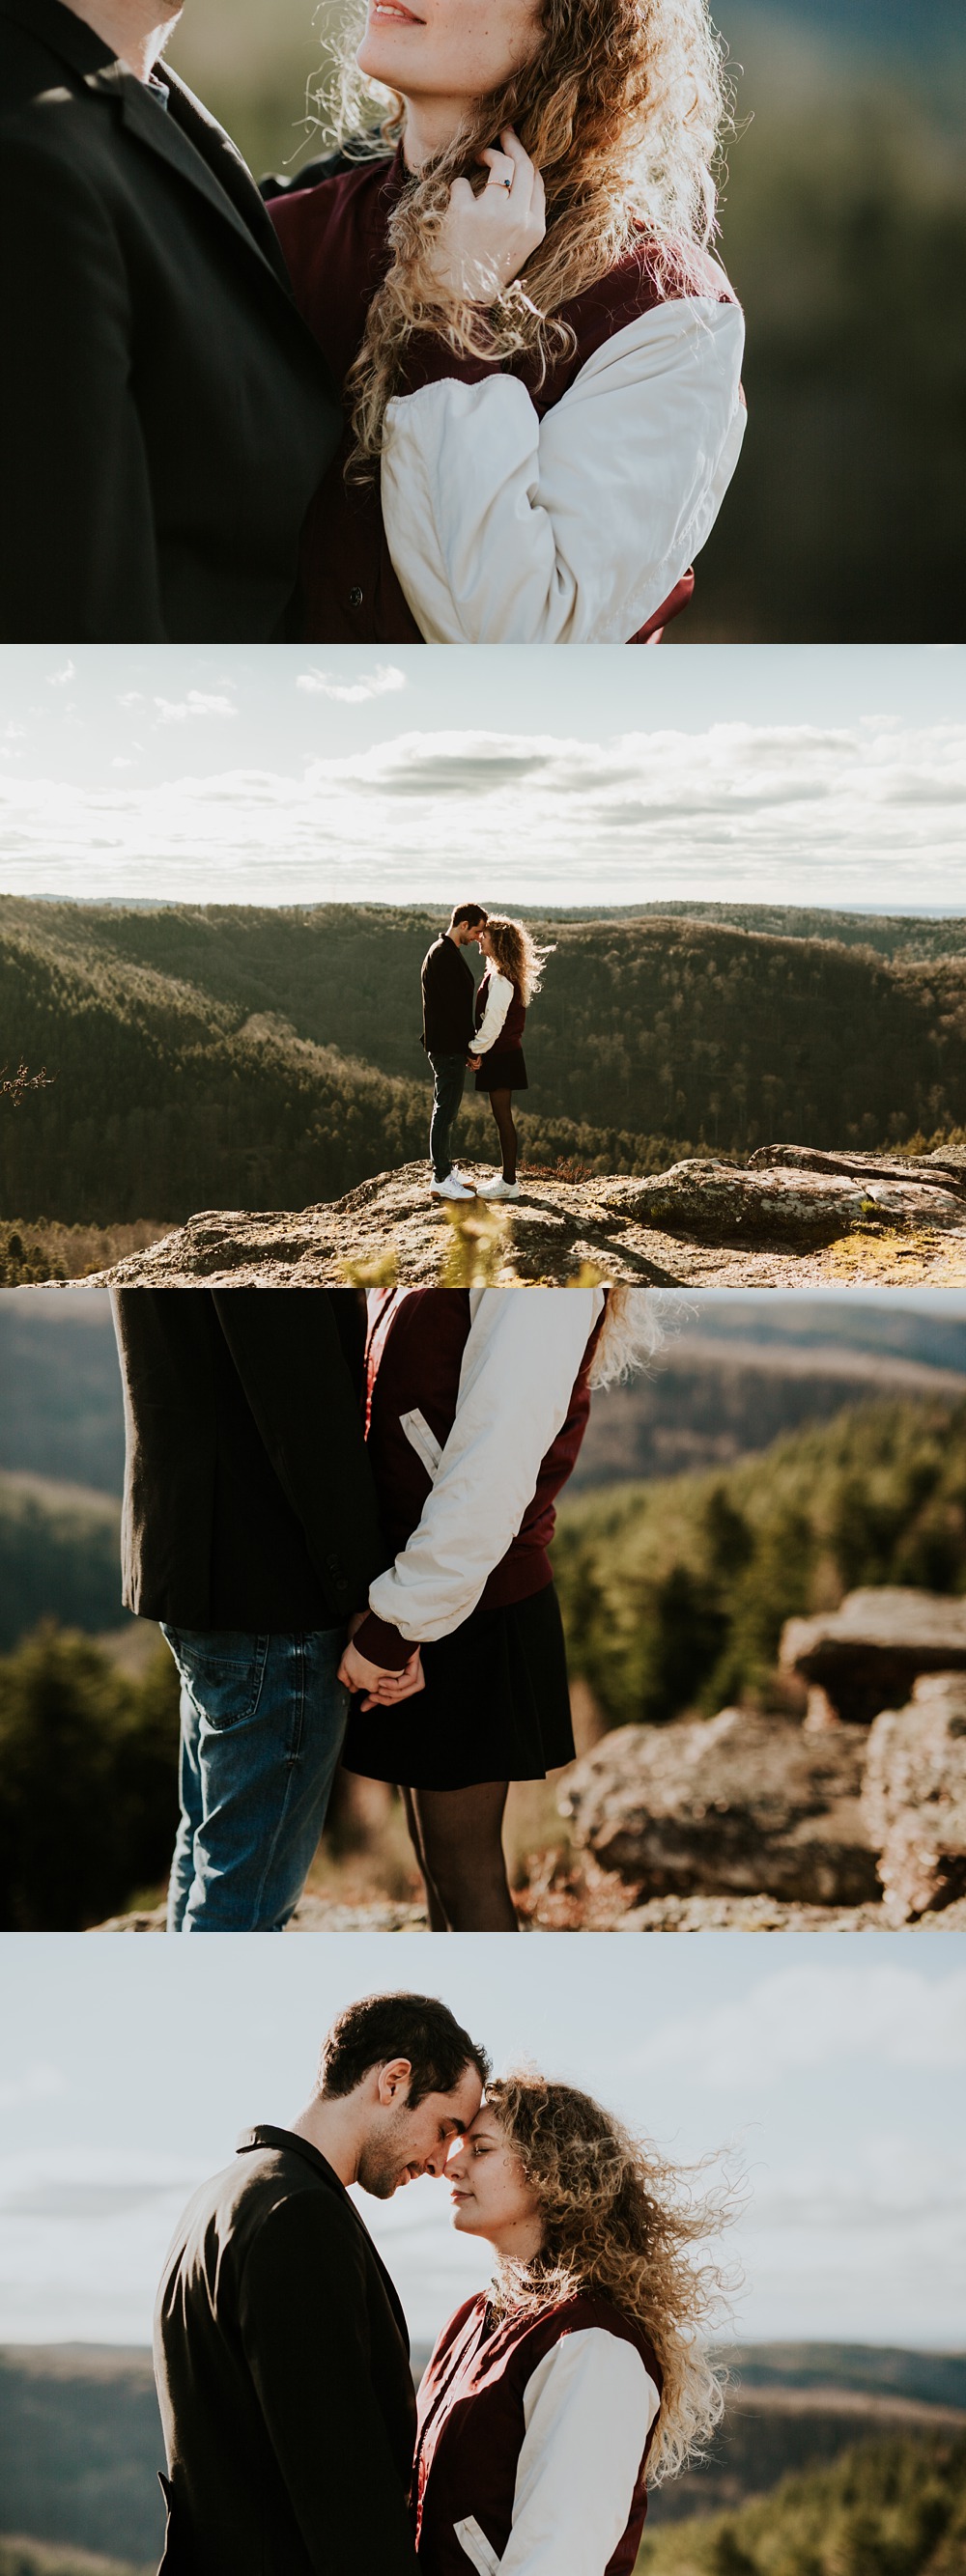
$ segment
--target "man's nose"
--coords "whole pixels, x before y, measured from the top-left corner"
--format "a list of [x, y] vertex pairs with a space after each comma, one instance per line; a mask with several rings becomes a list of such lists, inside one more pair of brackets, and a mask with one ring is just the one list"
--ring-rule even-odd
[[424, 2173], [435, 2178], [440, 2177], [446, 2165], [447, 2159], [447, 2150], [444, 2144], [433, 2150], [424, 2163]]

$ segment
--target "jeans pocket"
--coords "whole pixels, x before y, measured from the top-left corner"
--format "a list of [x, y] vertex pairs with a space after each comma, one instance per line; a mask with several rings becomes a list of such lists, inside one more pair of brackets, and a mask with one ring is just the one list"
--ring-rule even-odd
[[255, 1716], [261, 1695], [269, 1649], [269, 1636], [230, 1631], [187, 1632], [166, 1626], [165, 1633], [187, 1690], [199, 1717], [215, 1732], [223, 1733]]

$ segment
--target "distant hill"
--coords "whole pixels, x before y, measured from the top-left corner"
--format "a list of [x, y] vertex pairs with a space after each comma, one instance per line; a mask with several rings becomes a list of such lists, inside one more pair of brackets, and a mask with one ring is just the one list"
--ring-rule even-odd
[[28, 1475], [0, 1473], [0, 1653], [5, 1653], [38, 1621], [52, 1617], [62, 1625], [94, 1632], [116, 1628], [121, 1620], [120, 1547], [120, 1511], [117, 1503], [94, 1491]]
[[774, 1705], [774, 1669], [783, 1621], [831, 1603], [859, 1585], [895, 1584], [960, 1596], [966, 1588], [966, 1399], [873, 1402], [800, 1430], [730, 1468], [565, 1497], [553, 1548], [571, 1672], [587, 1681], [609, 1725], [665, 1721], [690, 1708], [710, 1715], [742, 1698]]
[[24, 1471], [62, 1483], [76, 1483], [116, 1499], [122, 1491], [124, 1456], [123, 1405], [116, 1347], [107, 1293], [79, 1291], [56, 1299], [45, 1293], [20, 1291], [0, 1294], [0, 1380], [4, 1389], [0, 1417], [0, 1470]]
[[[108, 2552], [114, 2559], [156, 2563], [163, 2525], [155, 2472], [164, 2459], [149, 2355], [144, 2351], [78, 2346], [37, 2346], [0, 2350], [0, 2528], [34, 2535], [40, 2541]], [[677, 2529], [681, 2513], [714, 2512], [723, 2499], [740, 2501], [807, 2460], [827, 2460], [856, 2438], [857, 2428], [875, 2431], [883, 2420], [876, 2412], [885, 2379], [894, 2398], [909, 2403], [911, 2424], [928, 2388], [936, 2408], [966, 2407], [966, 2358], [880, 2351], [875, 2347], [761, 2346], [734, 2355], [740, 2386], [708, 2464], [655, 2497], [654, 2524]], [[8, 2576], [75, 2576], [73, 2565], [20, 2569], [15, 2562]], [[819, 2414], [809, 2405], [817, 2372], [826, 2402]], [[853, 2405], [868, 2399], [867, 2417], [844, 2406], [847, 2392]], [[799, 2391], [805, 2401], [800, 2411], [786, 2401]], [[836, 2386], [842, 2389], [843, 2410], [836, 2421]], [[781, 2401], [768, 2411], [768, 2392]], [[755, 2394], [744, 2398], [754, 2372]], [[721, 2480], [713, 2464], [721, 2453]]]
[[646, 1376], [596, 1403], [569, 1492], [639, 1477], [662, 1478], [715, 1465], [731, 1465], [742, 1455], [765, 1450], [781, 1435], [835, 1416], [853, 1405], [890, 1395], [966, 1394], [966, 1322], [958, 1328], [958, 1370], [944, 1370], [917, 1361], [830, 1340], [827, 1318], [825, 1339], [797, 1347], [786, 1338], [757, 1338], [754, 1316], [744, 1315], [744, 1333], [715, 1334], [691, 1329], [659, 1356]]
[[[169, 907], [153, 912], [0, 900], [0, 1001], [8, 1050], [56, 1078], [0, 1123], [0, 1204], [14, 1217], [119, 1222], [149, 1215], [175, 1221], [205, 1207], [304, 1208], [425, 1151], [430, 1086], [419, 1042], [419, 963], [439, 921], [423, 911], [340, 905], [281, 912], [259, 907]], [[652, 1173], [693, 1148], [740, 1155], [773, 1140], [840, 1149], [952, 1134], [966, 1127], [966, 953], [904, 962], [869, 945], [737, 929], [724, 922], [666, 917], [545, 924], [556, 945], [527, 1032], [530, 1090], [520, 1124], [530, 1164], [574, 1163], [614, 1174]], [[471, 1096], [460, 1135], [466, 1153], [489, 1152], [489, 1110]]]
[[898, 2426], [890, 2436], [853, 2445], [829, 2466], [807, 2469], [725, 2515], [662, 2525], [649, 2519], [637, 2565], [637, 2576], [961, 2576], [966, 2559], [966, 2430], [902, 2432]]

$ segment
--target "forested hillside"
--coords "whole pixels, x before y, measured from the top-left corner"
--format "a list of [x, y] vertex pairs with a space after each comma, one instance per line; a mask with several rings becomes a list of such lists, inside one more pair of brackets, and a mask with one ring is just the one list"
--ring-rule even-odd
[[[429, 1082], [419, 1042], [419, 963], [439, 923], [424, 912], [371, 907], [114, 909], [6, 900], [0, 903], [0, 1001], [6, 1053], [53, 1077], [0, 1126], [0, 1204], [11, 1217], [122, 1222], [142, 1215], [178, 1219], [201, 1207], [301, 1208], [424, 1151]], [[653, 1171], [689, 1150], [743, 1153], [768, 1140], [872, 1148], [958, 1132], [966, 1122], [966, 956], [905, 963], [837, 942], [742, 931], [720, 923], [650, 917], [642, 920], [535, 923], [556, 945], [526, 1032], [531, 1087], [522, 1124], [528, 1162], [582, 1161], [614, 1174]], [[487, 1104], [470, 1098], [461, 1135], [466, 1153], [490, 1153]]]
[[732, 2514], [674, 2524], [645, 2533], [636, 2576], [961, 2576], [966, 2560], [966, 2435], [927, 2433], [859, 2444], [831, 2466], [788, 2479]]
[[96, 1631], [116, 1628], [120, 1622], [120, 1508], [109, 1496], [27, 1475], [0, 1472], [0, 1652], [6, 1652], [36, 1623], [51, 1616], [64, 1625]]
[[565, 1501], [553, 1550], [572, 1670], [587, 1679], [610, 1725], [669, 1719], [690, 1707], [712, 1713], [738, 1698], [767, 1694], [783, 1623], [864, 1584], [900, 1584], [960, 1595], [966, 1592], [966, 1406], [932, 1403], [874, 1403], [849, 1410], [830, 1423], [793, 1435], [724, 1474], [697, 1475]]

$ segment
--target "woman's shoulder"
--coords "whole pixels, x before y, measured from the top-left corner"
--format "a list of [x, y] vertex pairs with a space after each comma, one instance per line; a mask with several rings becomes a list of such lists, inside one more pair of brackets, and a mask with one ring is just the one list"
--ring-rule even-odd
[[659, 2388], [661, 2376], [651, 2342], [642, 2325], [612, 2300], [599, 2292], [577, 2292], [558, 2312], [560, 2335], [598, 2330], [630, 2344], [639, 2352], [647, 2369]]
[[278, 196], [266, 195], [266, 205], [291, 269], [308, 253], [312, 253], [333, 234], [344, 229], [357, 230], [385, 221], [388, 200], [395, 196], [401, 183], [399, 154], [351, 162], [304, 187], [291, 186]]
[[737, 301], [725, 271], [710, 253], [695, 245], [684, 251], [656, 242], [640, 218], [623, 253], [601, 279], [595, 281], [565, 308], [566, 317], [577, 329], [605, 321], [610, 333], [666, 305], [699, 300], [731, 305]]

